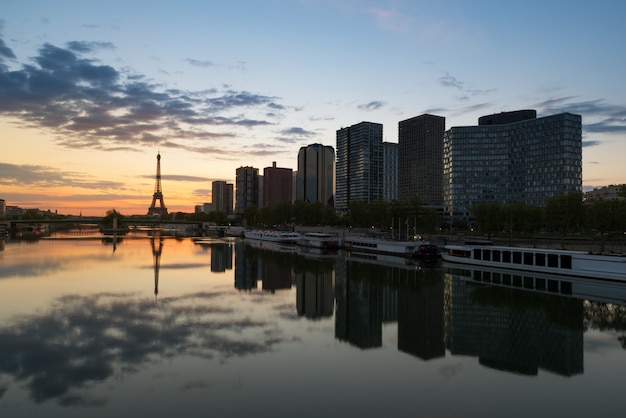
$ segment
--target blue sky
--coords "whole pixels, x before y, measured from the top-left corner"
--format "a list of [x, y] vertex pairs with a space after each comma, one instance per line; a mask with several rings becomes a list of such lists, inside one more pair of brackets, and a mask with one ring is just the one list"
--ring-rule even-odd
[[251, 165], [261, 170], [273, 164], [295, 169], [298, 148], [315, 142], [335, 146], [335, 130], [363, 121], [383, 123], [385, 141], [397, 142], [397, 122], [428, 112], [446, 117], [446, 127], [476, 124], [479, 116], [518, 109], [537, 109], [539, 117], [567, 111], [583, 115], [583, 181], [586, 188], [626, 182], [622, 159], [626, 152], [626, 57], [624, 53], [626, 2], [616, 1], [397, 1], [316, 0], [214, 1], [84, 1], [0, 0], [0, 134], [8, 147], [0, 156], [0, 195], [8, 204], [67, 212], [100, 213], [114, 206], [135, 214], [147, 210], [153, 190], [157, 151], [162, 155], [163, 190], [169, 210], [191, 211], [195, 203], [210, 202], [211, 180], [234, 181], [236, 167]]

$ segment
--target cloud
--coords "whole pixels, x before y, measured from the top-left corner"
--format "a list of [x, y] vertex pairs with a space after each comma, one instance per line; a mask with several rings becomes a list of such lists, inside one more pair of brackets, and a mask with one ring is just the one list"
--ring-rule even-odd
[[200, 67], [203, 68], [207, 68], [211, 67], [215, 65], [214, 63], [208, 60], [199, 60], [191, 58], [187, 58], [185, 61], [194, 66]]
[[618, 134], [622, 134], [626, 133], [626, 105], [617, 105], [608, 103], [603, 99], [599, 99], [583, 101], [575, 101], [577, 96], [566, 96], [553, 98], [540, 102], [535, 105], [539, 112], [545, 114], [554, 114], [566, 112], [582, 115], [583, 121], [583, 131], [593, 133]]
[[413, 25], [415, 19], [407, 14], [395, 9], [370, 8], [365, 11], [366, 13], [373, 17], [377, 25], [383, 29], [395, 32], [407, 32]]
[[115, 46], [110, 42], [97, 42], [75, 41], [71, 41], [66, 44], [69, 49], [79, 53], [87, 53], [96, 51], [102, 49], [114, 50]]
[[377, 110], [385, 106], [386, 104], [385, 102], [381, 101], [371, 101], [371, 102], [364, 104], [359, 105], [356, 107], [360, 110], [371, 111]]
[[[208, 178], [204, 177], [193, 176], [181, 175], [163, 175], [160, 177], [164, 180], [171, 181], [194, 182], [208, 182], [209, 180]], [[152, 178], [154, 177], [144, 176], [147, 178]]]
[[456, 88], [460, 90], [464, 90], [464, 84], [455, 77], [450, 75], [451, 74], [447, 73], [445, 75], [440, 77], [439, 82], [442, 86], [447, 87], [451, 87]]
[[[228, 88], [221, 91], [215, 88], [198, 91], [168, 89], [126, 69], [122, 70], [85, 58], [80, 54], [115, 48], [112, 43], [72, 41], [64, 49], [46, 42], [33, 59], [34, 64], [22, 64], [21, 68], [11, 71], [0, 62], [0, 111], [6, 117], [28, 127], [44, 129], [56, 136], [59, 145], [74, 148], [78, 147], [103, 150], [136, 149], [144, 145], [162, 144], [174, 135], [180, 141], [226, 138], [238, 135], [236, 130], [215, 129], [225, 125], [247, 129], [274, 125], [266, 119], [271, 112], [284, 109], [276, 97]], [[12, 50], [0, 39], [0, 59], [15, 58]], [[194, 152], [204, 152], [202, 147], [191, 147]], [[208, 61], [196, 61], [192, 64], [209, 65]], [[262, 117], [251, 117], [245, 113], [266, 115]]]
[[2, 39], [0, 39], [0, 59], [3, 57], [12, 59], [16, 59], [16, 57], [12, 50], [7, 46], [6, 45]]
[[460, 80], [450, 74], [445, 72], [443, 76], [439, 77], [439, 82], [442, 86], [447, 87], [453, 88], [465, 93], [464, 95], [459, 97], [459, 100], [464, 101], [469, 99], [468, 95], [469, 96], [475, 96], [487, 94], [492, 92], [497, 89], [478, 89], [469, 87], [467, 83]]
[[590, 147], [600, 145], [602, 144], [602, 141], [592, 140], [590, 141], [583, 141], [582, 143], [582, 147]]
[[124, 183], [109, 181], [96, 181], [89, 178], [85, 178], [84, 174], [73, 172], [59, 170], [55, 168], [35, 165], [17, 165], [4, 163], [0, 162], [0, 185], [8, 185], [37, 186], [51, 188], [61, 186], [104, 190], [119, 189], [124, 187]]
[[301, 137], [310, 137], [315, 135], [315, 133], [311, 131], [308, 131], [300, 127], [292, 127], [281, 131], [281, 134], [286, 135], [291, 135]]

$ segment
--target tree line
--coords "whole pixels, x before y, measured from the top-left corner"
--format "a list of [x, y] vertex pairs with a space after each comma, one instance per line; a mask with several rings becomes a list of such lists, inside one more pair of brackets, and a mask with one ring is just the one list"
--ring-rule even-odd
[[[546, 207], [532, 207], [522, 203], [515, 203], [503, 204], [495, 202], [484, 202], [476, 204], [472, 207], [472, 212], [475, 222], [475, 226], [479, 232], [489, 235], [504, 233], [515, 235], [530, 235], [540, 232], [547, 232], [562, 236], [574, 234], [589, 234], [598, 235], [602, 238], [614, 233], [621, 235], [626, 231], [626, 199], [596, 199], [584, 201], [581, 193], [570, 193], [547, 200]], [[626, 198], [626, 190], [622, 188], [622, 196]]]

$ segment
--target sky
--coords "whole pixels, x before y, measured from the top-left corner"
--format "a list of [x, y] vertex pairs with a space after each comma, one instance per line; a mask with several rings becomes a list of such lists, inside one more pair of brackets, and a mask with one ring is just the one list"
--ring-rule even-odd
[[336, 147], [336, 130], [364, 121], [383, 123], [383, 141], [397, 142], [397, 122], [426, 113], [446, 117], [446, 127], [476, 125], [479, 116], [514, 110], [536, 109], [539, 117], [566, 111], [583, 116], [583, 189], [626, 183], [626, 53], [626, 2], [621, 0], [571, 1], [333, 0], [177, 0], [106, 0], [0, 0], [0, 197], [8, 205], [56, 211], [62, 214], [102, 216], [113, 208], [126, 215], [147, 213], [155, 187], [157, 153], [161, 155], [162, 192], [169, 212], [193, 212], [195, 205], [211, 201], [211, 181], [222, 180], [234, 183], [237, 167], [282, 167], [296, 169], [299, 147], [317, 143]]

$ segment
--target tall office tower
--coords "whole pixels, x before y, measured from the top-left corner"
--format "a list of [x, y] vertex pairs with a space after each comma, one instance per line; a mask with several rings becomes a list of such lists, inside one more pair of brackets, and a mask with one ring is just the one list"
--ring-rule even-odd
[[233, 184], [222, 181], [212, 181], [212, 210], [216, 212], [220, 212], [230, 216], [233, 212]]
[[301, 147], [298, 153], [298, 162], [296, 178], [296, 200], [299, 200], [312, 203], [317, 202], [330, 206], [334, 206], [335, 180], [335, 154], [334, 149], [330, 146], [325, 146], [321, 144], [313, 144], [305, 147]]
[[398, 200], [407, 201], [417, 197], [425, 205], [441, 207], [443, 202], [443, 141], [445, 129], [445, 117], [425, 114], [399, 122], [398, 127]]
[[383, 124], [369, 122], [363, 122], [336, 131], [337, 152], [336, 171], [336, 189], [335, 208], [339, 211], [347, 211], [351, 202], [358, 201], [368, 203], [382, 198], [383, 172], [382, 157], [383, 151], [382, 140]]
[[565, 113], [537, 118], [535, 110], [522, 110], [481, 117], [478, 126], [454, 127], [446, 131], [444, 138], [444, 209], [449, 221], [458, 220], [471, 220], [471, 205], [482, 202], [497, 202], [502, 203], [523, 202], [531, 206], [544, 206], [548, 199], [569, 193], [582, 191], [582, 119], [580, 115]]
[[398, 143], [383, 142], [383, 200], [387, 201], [398, 200]]
[[273, 162], [273, 166], [264, 168], [263, 181], [263, 206], [265, 207], [278, 205], [284, 203], [291, 203], [293, 199], [293, 170], [289, 168], [282, 168], [276, 167], [276, 162]]
[[260, 180], [257, 168], [247, 166], [236, 169], [236, 188], [235, 213], [242, 216], [246, 207], [259, 205], [260, 187]]
[[4, 199], [0, 199], [0, 217], [5, 217], [6, 215], [6, 202]]

